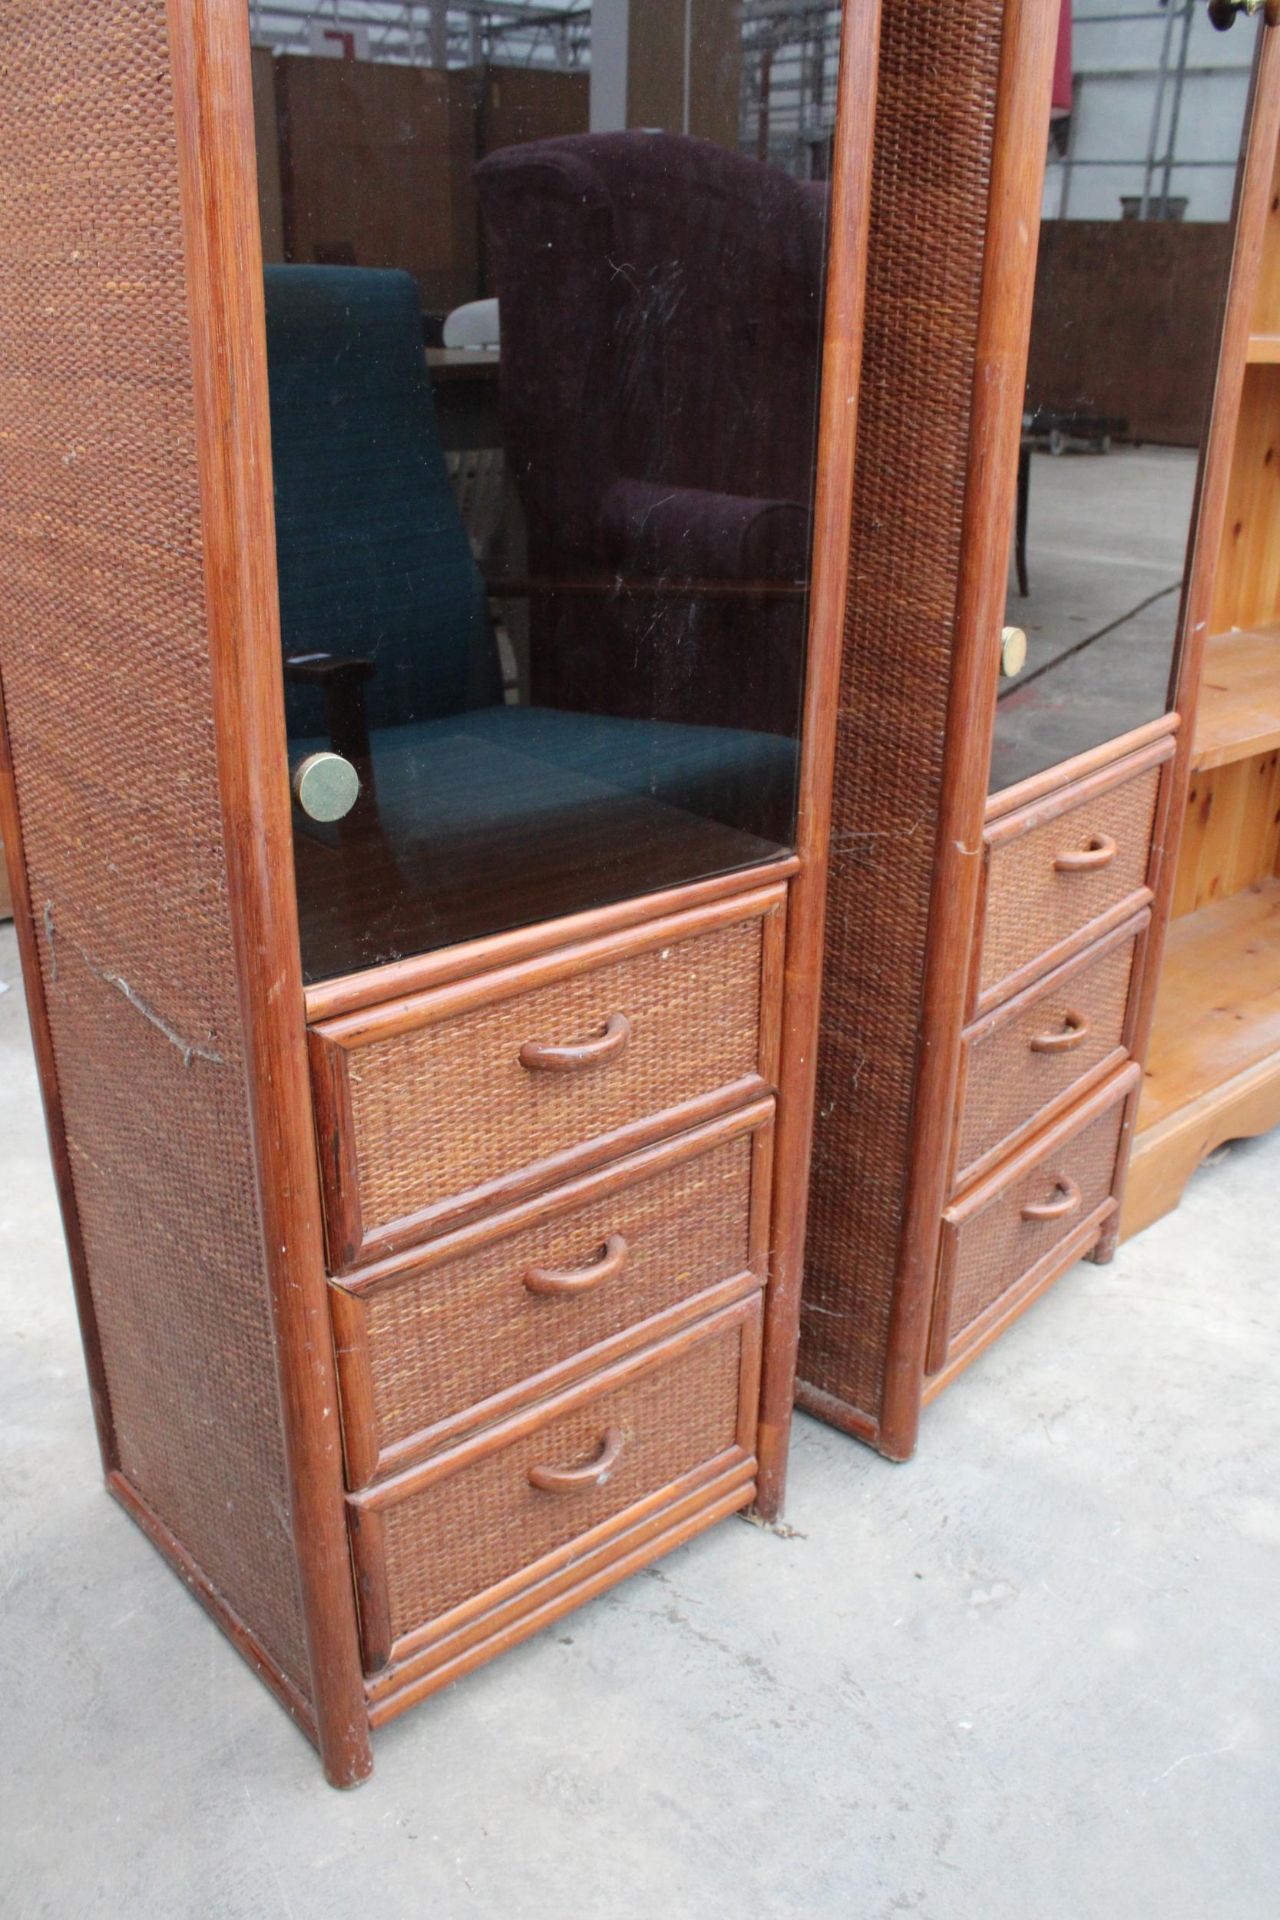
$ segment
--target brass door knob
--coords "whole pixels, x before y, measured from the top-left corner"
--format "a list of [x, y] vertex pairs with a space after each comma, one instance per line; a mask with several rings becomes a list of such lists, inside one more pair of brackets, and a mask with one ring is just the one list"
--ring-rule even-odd
[[1012, 678], [1020, 674], [1026, 664], [1028, 645], [1025, 631], [1015, 626], [1005, 626], [1002, 631], [1001, 640], [1000, 673], [1003, 678]]
[[308, 818], [316, 822], [333, 823], [344, 818], [353, 810], [360, 793], [360, 779], [353, 764], [341, 755], [326, 750], [309, 755], [295, 766], [292, 772], [292, 788], [299, 807]]
[[[1218, 31], [1226, 31], [1232, 26], [1238, 13], [1244, 13], [1251, 16], [1262, 11], [1268, 0], [1210, 0], [1208, 15], [1211, 23]], [[1272, 11], [1269, 7], [1267, 25], [1274, 24]]]

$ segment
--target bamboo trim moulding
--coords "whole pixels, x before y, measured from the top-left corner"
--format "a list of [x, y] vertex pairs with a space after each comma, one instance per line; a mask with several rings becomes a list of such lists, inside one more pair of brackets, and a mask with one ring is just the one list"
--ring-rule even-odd
[[892, 1302], [878, 1446], [890, 1458], [907, 1459], [916, 1446], [945, 1192], [946, 1145], [959, 1071], [959, 1036], [966, 1012], [967, 968], [956, 961], [971, 946], [982, 876], [970, 849], [981, 843], [994, 727], [992, 687], [1004, 610], [1006, 561], [1016, 486], [1016, 465], [1001, 456], [1016, 444], [1024, 396], [1038, 227], [1025, 212], [1040, 202], [1045, 162], [1045, 124], [1057, 24], [1056, 11], [1028, 0], [1012, 0], [1005, 9], [996, 103], [997, 134], [992, 157], [986, 259], [979, 313], [963, 521], [964, 564], [956, 601], [953, 665], [946, 728], [948, 746], [938, 820], [921, 1027], [930, 1038], [920, 1058], [914, 1099], [918, 1115], [908, 1169], [904, 1232]]
[[248, 11], [234, 0], [169, 0], [169, 30], [198, 443], [206, 597], [219, 780], [226, 839], [229, 899], [245, 1036], [265, 1268], [269, 1276], [291, 1497], [288, 1534], [297, 1559], [318, 1743], [330, 1783], [353, 1786], [373, 1769], [346, 1529], [340, 1439], [332, 1411], [338, 1394], [324, 1268], [320, 1194], [304, 1037], [304, 1009], [295, 893], [285, 731], [279, 683], [280, 646], [269, 428], [263, 269], [258, 216]]

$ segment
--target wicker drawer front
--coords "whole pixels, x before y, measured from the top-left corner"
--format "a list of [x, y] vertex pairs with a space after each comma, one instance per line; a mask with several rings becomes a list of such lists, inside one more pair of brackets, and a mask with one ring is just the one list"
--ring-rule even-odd
[[1108, 785], [1087, 781], [988, 829], [988, 871], [980, 973], [980, 1007], [986, 1008], [1046, 969], [1085, 940], [1091, 927], [1102, 933], [1108, 920], [1147, 904], [1153, 822], [1164, 760], [1174, 751], [1171, 739], [1134, 758], [1138, 770], [1124, 777], [1124, 762]]
[[772, 1101], [765, 1101], [473, 1228], [447, 1236], [427, 1251], [364, 1277], [351, 1292], [334, 1286], [332, 1297], [342, 1381], [349, 1486], [360, 1487], [539, 1396], [762, 1285], [767, 1254]]
[[958, 1132], [956, 1185], [976, 1176], [1034, 1126], [1045, 1123], [1076, 1096], [1125, 1059], [1131, 984], [1138, 943], [1150, 920], [1145, 913], [969, 1030], [963, 1041], [963, 1091]]
[[450, 1631], [540, 1581], [705, 1479], [708, 1485], [753, 1459], [761, 1304], [755, 1296], [684, 1334], [513, 1419], [409, 1474], [351, 1500], [353, 1542], [367, 1665], [374, 1672], [434, 1634]]
[[340, 1272], [425, 1239], [445, 1226], [525, 1196], [765, 1092], [776, 1076], [777, 997], [784, 889], [777, 887], [468, 982], [423, 994], [386, 1010], [343, 1017], [313, 1030], [312, 1044], [331, 1266]]
[[949, 1209], [944, 1219], [938, 1314], [929, 1363], [934, 1371], [956, 1342], [995, 1304], [1032, 1281], [1038, 1268], [1071, 1242], [1112, 1196], [1125, 1104], [1139, 1077], [1132, 1067], [1110, 1081], [1013, 1164]]

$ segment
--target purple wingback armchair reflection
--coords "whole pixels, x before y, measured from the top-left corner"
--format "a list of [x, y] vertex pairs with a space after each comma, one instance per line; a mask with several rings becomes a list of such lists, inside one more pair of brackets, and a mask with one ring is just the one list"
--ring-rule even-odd
[[476, 172], [502, 319], [502, 402], [507, 451], [528, 523], [533, 698], [540, 704], [794, 734], [801, 701], [823, 285], [825, 190], [707, 142], [680, 136], [632, 132], [536, 142], [490, 155]]

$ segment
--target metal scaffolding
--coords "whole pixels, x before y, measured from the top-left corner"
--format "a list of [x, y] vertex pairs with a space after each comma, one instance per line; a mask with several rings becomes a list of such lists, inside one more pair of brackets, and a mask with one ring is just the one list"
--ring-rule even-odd
[[[304, 53], [312, 49], [312, 22], [356, 36], [370, 59], [435, 67], [473, 67], [487, 63], [582, 71], [590, 66], [592, 0], [250, 0], [252, 41], [277, 52]], [[804, 0], [741, 0], [743, 64], [742, 141], [744, 148], [802, 175], [824, 170], [833, 128], [841, 13], [841, 6]]]
[[[1082, 169], [1106, 167], [1131, 173], [1140, 218], [1167, 218], [1176, 176], [1186, 169], [1232, 171], [1239, 156], [1179, 157], [1186, 133], [1185, 97], [1188, 82], [1210, 76], [1237, 77], [1246, 70], [1237, 64], [1195, 65], [1193, 26], [1201, 0], [1167, 0], [1167, 4], [1089, 11], [1075, 0], [1077, 34], [1109, 27], [1123, 33], [1142, 22], [1160, 23], [1159, 56], [1149, 65], [1091, 66], [1085, 59], [1074, 77], [1077, 104], [1063, 146], [1050, 151], [1051, 188], [1046, 204], [1061, 218], [1071, 214], [1073, 180]], [[371, 59], [430, 66], [469, 67], [491, 64], [583, 71], [590, 68], [592, 0], [251, 0], [253, 41], [277, 51], [308, 51], [313, 21], [358, 34]], [[741, 144], [744, 150], [804, 178], [827, 172], [834, 125], [842, 7], [819, 0], [741, 0], [742, 70]], [[1081, 151], [1079, 106], [1091, 90], [1136, 81], [1152, 83], [1153, 97], [1146, 151], [1122, 158], [1096, 157]]]
[[741, 133], [743, 149], [804, 178], [827, 173], [834, 126], [842, 8], [827, 4], [809, 4], [807, 0], [743, 0], [743, 91]]
[[578, 70], [589, 65], [591, 0], [250, 0], [250, 20], [253, 43], [280, 52], [308, 52], [313, 21], [367, 38], [370, 59], [433, 67], [471, 67], [490, 64]]
[[[1144, 22], [1161, 24], [1159, 56], [1155, 63], [1100, 67], [1084, 64], [1073, 75], [1073, 109], [1063, 144], [1050, 147], [1047, 204], [1060, 219], [1070, 217], [1073, 178], [1080, 169], [1104, 168], [1132, 174], [1134, 210], [1139, 219], [1168, 219], [1178, 198], [1172, 191], [1174, 172], [1208, 170], [1233, 176], [1239, 160], [1239, 141], [1218, 157], [1185, 157], [1178, 152], [1184, 132], [1184, 104], [1189, 79], [1239, 79], [1248, 75], [1250, 66], [1233, 63], [1193, 64], [1190, 57], [1196, 20], [1204, 12], [1198, 0], [1167, 0], [1161, 6], [1094, 12], [1075, 5], [1074, 22], [1077, 33], [1099, 27], [1128, 28]], [[1153, 83], [1153, 98], [1145, 153], [1119, 156], [1091, 156], [1080, 152], [1081, 98], [1094, 87], [1112, 87], [1136, 81]]]

